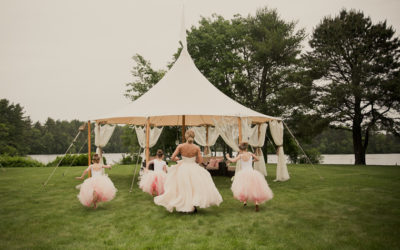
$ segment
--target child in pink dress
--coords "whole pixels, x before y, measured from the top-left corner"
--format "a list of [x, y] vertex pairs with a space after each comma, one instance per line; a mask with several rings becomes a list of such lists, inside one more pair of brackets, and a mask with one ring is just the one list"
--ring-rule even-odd
[[231, 159], [227, 153], [226, 157], [229, 161], [234, 162], [241, 161], [241, 170], [235, 174], [234, 180], [231, 189], [235, 198], [243, 203], [245, 207], [247, 205], [247, 201], [254, 202], [256, 206], [256, 212], [260, 211], [259, 210], [259, 204], [263, 203], [273, 198], [273, 193], [269, 187], [267, 182], [262, 174], [257, 171], [253, 169], [252, 165], [253, 157], [256, 161], [258, 160], [257, 156], [251, 153], [247, 152], [248, 143], [241, 143], [239, 146], [240, 152], [237, 157]]
[[111, 168], [111, 165], [103, 165], [99, 164], [100, 158], [96, 153], [93, 158], [93, 164], [88, 167], [83, 173], [81, 177], [76, 177], [76, 179], [83, 180], [84, 176], [90, 171], [91, 171], [92, 176], [84, 181], [80, 188], [80, 192], [77, 196], [82, 205], [89, 207], [93, 204], [93, 206], [96, 210], [98, 202], [106, 202], [112, 200], [115, 196], [117, 190], [112, 182], [108, 176], [102, 174], [102, 168]]
[[[145, 172], [142, 176], [139, 186], [143, 191], [148, 193], [151, 195], [156, 196], [160, 195], [164, 193], [164, 185], [166, 177], [167, 165], [163, 158], [164, 155], [162, 150], [159, 149], [154, 160], [147, 162]], [[149, 164], [153, 163], [154, 167], [154, 171], [149, 170]]]

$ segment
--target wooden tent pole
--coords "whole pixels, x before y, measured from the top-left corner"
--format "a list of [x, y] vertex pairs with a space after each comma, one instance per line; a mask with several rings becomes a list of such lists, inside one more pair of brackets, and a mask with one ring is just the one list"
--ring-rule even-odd
[[206, 125], [206, 143], [208, 146], [209, 140], [209, 125]]
[[146, 127], [146, 164], [148, 164], [149, 160], [149, 148], [150, 126], [150, 118], [147, 118]]
[[182, 143], [186, 142], [185, 141], [185, 115], [183, 115], [182, 118]]
[[[260, 137], [261, 129], [260, 131], [261, 124], [262, 123], [258, 124], [258, 142], [256, 143], [258, 143], [260, 139]], [[261, 155], [261, 147], [257, 147], [256, 155]]]
[[206, 144], [204, 152], [205, 156], [207, 154], [209, 154], [209, 145], [208, 147], [209, 141], [209, 125], [206, 125]]
[[[88, 166], [92, 165], [91, 164], [91, 123], [92, 122], [88, 121]], [[91, 171], [88, 172], [88, 177], [91, 177]]]
[[242, 118], [238, 117], [238, 123], [239, 137], [239, 145], [242, 141], [242, 130], [241, 119]]

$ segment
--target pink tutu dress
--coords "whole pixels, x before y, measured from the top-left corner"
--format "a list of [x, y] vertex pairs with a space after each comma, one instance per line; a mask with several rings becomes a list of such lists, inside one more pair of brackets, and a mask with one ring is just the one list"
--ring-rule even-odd
[[155, 195], [160, 195], [164, 193], [164, 185], [166, 178], [167, 174], [163, 171], [163, 167], [167, 165], [165, 161], [161, 160], [155, 159], [153, 160], [154, 166], [154, 171], [148, 171], [147, 173], [143, 174], [140, 181], [139, 186], [143, 191], [150, 194], [150, 195], [157, 194]]
[[260, 204], [265, 202], [273, 198], [273, 194], [271, 189], [269, 187], [267, 182], [262, 174], [252, 168], [252, 156], [246, 161], [240, 159], [242, 168], [235, 176], [232, 185], [231, 189], [233, 193], [234, 198], [242, 202], [246, 202], [248, 201]]
[[86, 179], [80, 187], [80, 192], [77, 196], [82, 205], [89, 207], [92, 205], [94, 192], [96, 192], [98, 198], [98, 202], [106, 202], [111, 200], [115, 197], [117, 190], [113, 183], [107, 175], [102, 175], [102, 166], [99, 164], [94, 164], [89, 166], [91, 171], [92, 177]]
[[172, 212], [174, 208], [180, 212], [193, 212], [195, 207], [205, 208], [214, 205], [218, 205], [222, 202], [222, 198], [215, 185], [208, 171], [201, 167], [196, 162], [196, 157], [182, 157], [182, 161], [177, 165], [172, 166], [168, 171], [164, 187], [165, 191], [163, 194], [154, 198], [154, 202], [158, 205], [164, 206], [168, 211]]

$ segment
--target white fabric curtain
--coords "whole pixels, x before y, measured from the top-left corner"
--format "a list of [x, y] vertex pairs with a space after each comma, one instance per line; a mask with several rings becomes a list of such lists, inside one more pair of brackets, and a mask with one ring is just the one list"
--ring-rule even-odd
[[[149, 142], [149, 148], [153, 147], [157, 142], [162, 132], [163, 128], [163, 127], [157, 128], [159, 127], [154, 127], [150, 129]], [[137, 135], [138, 141], [141, 148], [145, 148], [146, 146], [146, 129], [145, 127], [135, 126], [135, 130]]]
[[[264, 152], [260, 149], [264, 146], [265, 141], [266, 131], [268, 126], [265, 122], [263, 124], [252, 127], [248, 143], [253, 147], [256, 148], [256, 152], [255, 152], [259, 159], [259, 160], [254, 163], [254, 169], [258, 171], [264, 175], [265, 176], [267, 176], [267, 172], [265, 164], [265, 159], [263, 153]], [[260, 134], [258, 137], [258, 132], [260, 126]]]
[[[100, 164], [104, 164], [103, 161], [102, 152], [102, 148], [104, 148], [110, 139], [115, 129], [115, 125], [109, 125], [107, 124], [102, 126], [96, 123], [94, 133], [95, 131], [95, 139], [96, 153], [99, 154], [100, 158]], [[103, 168], [103, 172], [104, 174], [104, 170]]]
[[[163, 127], [157, 128], [159, 127], [152, 127], [154, 128], [150, 129], [149, 142], [149, 148], [153, 147], [157, 142], [162, 132], [163, 128]], [[146, 127], [134, 126], [135, 129], [139, 144], [141, 148], [145, 148], [146, 146]], [[145, 161], [145, 150], [143, 150], [143, 151], [141, 154], [142, 162]]]
[[253, 130], [251, 126], [251, 119], [249, 118], [241, 118], [242, 137], [242, 142], [246, 142], [249, 143], [250, 139], [251, 135], [252, 137]]
[[[238, 152], [239, 152], [238, 141], [239, 135], [238, 122], [237, 118], [222, 118], [218, 120], [214, 120], [215, 127], [217, 131], [227, 145], [232, 148], [233, 151]], [[241, 165], [239, 160], [236, 164], [235, 170], [235, 174], [241, 170]]]
[[283, 123], [280, 121], [273, 120], [269, 122], [271, 134], [275, 144], [278, 146], [278, 158], [277, 167], [276, 180], [274, 181], [285, 181], [289, 179], [290, 179], [290, 177], [288, 171], [284, 154], [283, 145]]
[[207, 131], [206, 133], [207, 127], [202, 126], [200, 127], [191, 127], [189, 128], [195, 132], [195, 137], [194, 139], [196, 143], [204, 147], [208, 147], [208, 153], [205, 155], [210, 155], [211, 151], [210, 151], [209, 147], [214, 145], [216, 142], [219, 136], [219, 134], [216, 128], [214, 127], [208, 127], [208, 144], [207, 141]]
[[239, 152], [238, 141], [239, 134], [237, 120], [238, 119], [222, 118], [218, 120], [214, 120], [215, 126], [216, 129], [218, 133], [223, 139], [227, 145], [231, 147], [233, 151]]

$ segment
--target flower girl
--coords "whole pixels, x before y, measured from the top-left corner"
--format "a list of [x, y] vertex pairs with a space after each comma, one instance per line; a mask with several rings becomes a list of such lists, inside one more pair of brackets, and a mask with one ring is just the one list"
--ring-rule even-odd
[[262, 174], [257, 171], [253, 169], [252, 165], [253, 157], [256, 161], [258, 160], [257, 156], [247, 151], [248, 143], [241, 143], [239, 146], [240, 152], [237, 157], [231, 159], [227, 153], [226, 157], [229, 161], [234, 162], [241, 161], [241, 170], [235, 174], [231, 189], [233, 193], [234, 198], [242, 202], [246, 206], [248, 201], [255, 203], [256, 207], [256, 212], [260, 211], [259, 210], [259, 204], [263, 203], [273, 198], [273, 193], [269, 187], [267, 182]]
[[[143, 191], [148, 193], [151, 195], [156, 196], [160, 195], [164, 193], [164, 185], [166, 177], [167, 167], [166, 163], [163, 159], [164, 154], [162, 150], [159, 149], [154, 160], [147, 162], [145, 172], [142, 176], [140, 181], [139, 186]], [[153, 163], [154, 167], [154, 171], [149, 170], [149, 164]]]
[[96, 153], [93, 158], [93, 164], [88, 167], [83, 173], [81, 177], [76, 177], [76, 179], [83, 180], [84, 176], [90, 171], [91, 171], [92, 176], [84, 181], [80, 188], [80, 192], [78, 198], [82, 205], [89, 207], [93, 204], [93, 206], [96, 210], [98, 202], [106, 202], [112, 200], [115, 196], [117, 189], [115, 188], [113, 183], [107, 175], [102, 175], [102, 168], [111, 168], [111, 165], [99, 165], [100, 157]]

